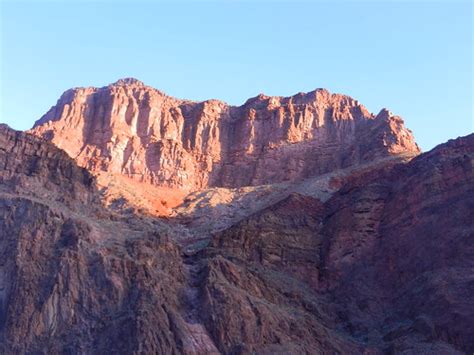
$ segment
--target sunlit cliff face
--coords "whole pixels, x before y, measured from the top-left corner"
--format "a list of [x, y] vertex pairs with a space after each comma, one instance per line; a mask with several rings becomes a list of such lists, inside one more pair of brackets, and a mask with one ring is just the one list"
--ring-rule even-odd
[[209, 187], [238, 187], [299, 180], [396, 154], [418, 154], [419, 150], [410, 131], [405, 128], [402, 120], [383, 109], [377, 116], [370, 113], [354, 99], [321, 89], [288, 97], [270, 97], [262, 94], [237, 107], [215, 100], [195, 102], [173, 98], [134, 79], [124, 79], [103, 88], [78, 88], [66, 91], [54, 106], [38, 121], [30, 132], [48, 139], [64, 150], [81, 165], [93, 172], [105, 172], [123, 175], [135, 180], [161, 186], [193, 191]]

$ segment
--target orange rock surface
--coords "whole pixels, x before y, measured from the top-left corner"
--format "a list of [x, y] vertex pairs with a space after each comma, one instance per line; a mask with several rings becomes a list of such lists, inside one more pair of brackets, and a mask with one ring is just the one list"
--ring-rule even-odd
[[57, 102], [34, 126], [30, 133], [46, 138], [64, 150], [82, 166], [95, 173], [105, 172], [160, 186], [193, 191], [209, 187], [237, 187], [298, 180], [399, 153], [418, 154], [419, 150], [410, 131], [406, 129], [401, 118], [384, 109], [377, 115], [372, 114], [357, 101], [345, 95], [333, 94], [321, 89], [288, 97], [273, 97], [262, 95], [250, 99], [238, 108], [217, 100], [195, 102], [171, 97], [134, 79], [128, 78], [102, 88], [77, 88], [66, 91]]

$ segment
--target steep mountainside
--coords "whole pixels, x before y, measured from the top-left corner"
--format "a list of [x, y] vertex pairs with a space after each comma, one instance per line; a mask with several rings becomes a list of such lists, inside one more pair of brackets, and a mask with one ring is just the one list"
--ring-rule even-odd
[[[266, 201], [236, 218], [229, 218], [213, 232], [208, 242], [190, 249], [188, 245], [199, 238], [192, 224], [182, 225], [178, 217], [167, 221], [126, 213], [120, 215], [101, 206], [94, 178], [60, 150], [47, 142], [27, 134], [13, 131], [2, 125], [0, 134], [0, 353], [103, 353], [224, 354], [325, 353], [473, 353], [474, 320], [474, 218], [474, 135], [451, 141], [406, 163], [377, 164], [283, 187], [285, 193]], [[255, 191], [264, 195], [269, 187], [257, 187]]]
[[64, 150], [82, 166], [95, 173], [107, 172], [110, 177], [121, 175], [146, 183], [191, 191], [211, 187], [239, 187], [298, 180], [395, 154], [417, 155], [419, 150], [410, 131], [405, 128], [402, 120], [385, 109], [374, 115], [352, 98], [321, 89], [288, 97], [272, 97], [260, 95], [238, 107], [230, 106], [218, 100], [195, 102], [173, 98], [134, 79], [123, 79], [106, 87], [98, 88], [77, 88], [66, 91], [57, 102], [35, 125], [31, 133], [46, 138]]
[[181, 307], [177, 292], [185, 283], [184, 269], [178, 247], [170, 241], [163, 226], [157, 222], [138, 217], [131, 219], [111, 213], [101, 206], [93, 177], [84, 169], [79, 167], [61, 150], [46, 142], [28, 134], [14, 131], [0, 124], [0, 353], [5, 354], [124, 353], [141, 352], [176, 353], [181, 349], [193, 348], [193, 336], [186, 332], [189, 326], [177, 310]]
[[286, 98], [260, 95], [235, 108], [217, 100], [194, 102], [172, 98], [134, 79], [124, 79], [103, 88], [78, 88], [67, 91], [28, 134], [0, 126], [0, 353], [153, 353], [174, 354], [429, 353], [473, 353], [474, 325], [474, 135], [452, 140], [423, 155], [401, 119], [385, 109], [375, 116], [352, 98], [319, 90]]
[[[287, 307], [294, 307], [292, 329], [301, 333], [315, 327], [305, 323], [329, 310], [334, 325], [342, 333], [375, 352], [394, 353], [471, 353], [474, 348], [474, 181], [474, 134], [444, 144], [408, 163], [354, 175], [324, 204], [314, 199], [296, 194], [239, 222], [214, 236], [210, 248], [205, 250], [208, 274], [204, 295], [220, 293], [224, 301], [210, 305], [227, 319], [222, 330], [209, 318], [207, 326], [221, 337], [231, 333], [234, 344], [248, 343], [248, 350], [261, 351], [261, 341], [279, 338], [280, 313]], [[295, 287], [297, 279], [311, 291], [300, 286], [285, 294], [283, 300], [266, 289], [277, 284], [280, 291], [288, 282]], [[231, 314], [235, 308], [246, 311], [244, 319], [254, 319], [260, 332], [254, 333], [245, 331], [245, 321]], [[306, 334], [296, 350], [289, 349], [295, 353], [310, 352], [319, 347], [309, 341], [314, 338]], [[253, 305], [260, 301], [260, 308]]]

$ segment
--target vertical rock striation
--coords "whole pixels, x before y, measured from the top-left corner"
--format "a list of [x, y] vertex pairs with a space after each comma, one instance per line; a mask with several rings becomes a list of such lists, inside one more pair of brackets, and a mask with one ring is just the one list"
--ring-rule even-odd
[[64, 150], [82, 166], [93, 172], [105, 172], [124, 175], [137, 180], [162, 186], [192, 190], [215, 186], [236, 187], [297, 180], [395, 154], [418, 154], [419, 150], [410, 131], [405, 128], [401, 118], [384, 109], [377, 115], [370, 114], [357, 100], [321, 89], [288, 97], [272, 97], [260, 95], [235, 108], [217, 100], [195, 102], [173, 98], [134, 79], [123, 79], [106, 87], [98, 88], [77, 88], [66, 91], [57, 102], [35, 125], [31, 133], [46, 138]]

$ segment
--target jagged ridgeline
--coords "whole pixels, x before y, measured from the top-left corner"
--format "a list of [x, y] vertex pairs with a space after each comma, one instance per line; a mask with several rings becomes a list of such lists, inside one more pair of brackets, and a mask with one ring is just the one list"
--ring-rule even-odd
[[54, 106], [36, 124], [30, 133], [46, 138], [64, 150], [82, 166], [94, 172], [106, 171], [115, 174], [121, 174], [138, 181], [191, 191], [211, 187], [238, 187], [299, 180], [396, 154], [418, 154], [419, 150], [410, 131], [405, 127], [402, 119], [383, 109], [376, 115], [370, 113], [357, 100], [321, 89], [288, 97], [273, 97], [262, 95], [250, 99], [241, 106], [231, 106], [219, 100], [196, 102], [171, 97], [134, 79], [128, 78], [102, 88], [77, 88], [66, 91]]

